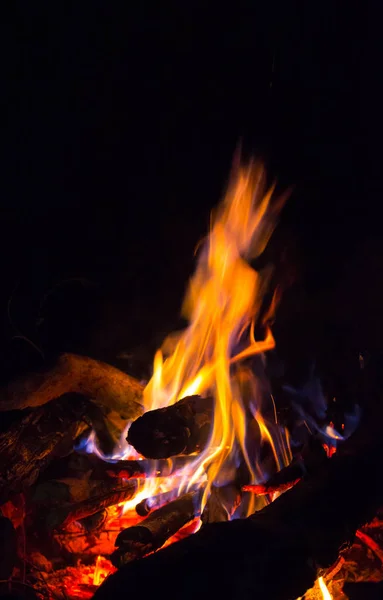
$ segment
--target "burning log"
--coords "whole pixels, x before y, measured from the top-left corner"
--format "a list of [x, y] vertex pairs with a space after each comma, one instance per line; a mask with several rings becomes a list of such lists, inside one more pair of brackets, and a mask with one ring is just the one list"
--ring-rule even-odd
[[160, 508], [169, 502], [174, 496], [174, 491], [163, 493], [144, 499], [136, 505], [135, 509], [137, 514], [142, 517], [146, 517], [152, 512]]
[[11, 427], [0, 436], [0, 502], [5, 502], [12, 493], [17, 493], [26, 489], [36, 481], [41, 471], [55, 458], [66, 455], [72, 451], [74, 441], [88, 426], [84, 419], [87, 408], [87, 401], [80, 401], [72, 402], [73, 398], [66, 396], [52, 403], [47, 407], [42, 407], [26, 413], [21, 413]]
[[256, 495], [261, 496], [277, 493], [282, 493], [293, 487], [295, 485], [300, 481], [300, 477], [298, 479], [288, 482], [277, 485], [270, 485], [269, 483], [263, 484], [247, 485], [242, 488], [244, 492], [250, 492]]
[[167, 458], [180, 454], [189, 454], [200, 451], [207, 442], [211, 426], [213, 410], [213, 399], [196, 396], [188, 396], [168, 407], [147, 412], [132, 423], [128, 433], [127, 440], [139, 453], [148, 458]]
[[[381, 475], [381, 466], [383, 458], [383, 442], [379, 420], [375, 418], [365, 424], [340, 448], [338, 453], [326, 461], [310, 475], [265, 508], [246, 519], [206, 525], [199, 532], [144, 559], [126, 566], [108, 579], [95, 594], [95, 600], [118, 596], [128, 583], [131, 590], [139, 589], [142, 599], [153, 597], [165, 568], [172, 573], [172, 584], [182, 598], [211, 597], [212, 592], [222, 599], [259, 597], [283, 600], [299, 597], [312, 586], [317, 576], [317, 566], [326, 568], [335, 562], [341, 548], [352, 540], [356, 530], [372, 517], [383, 501], [383, 481]], [[364, 486], [355, 486], [355, 473], [361, 473], [369, 483], [368, 495]], [[185, 577], [185, 570], [199, 574], [195, 579]]]
[[138, 525], [127, 529], [123, 531], [118, 535], [115, 543], [117, 548], [110, 558], [114, 566], [120, 567], [138, 558], [140, 558], [160, 548], [167, 540], [189, 522], [193, 520], [196, 515], [196, 505], [198, 498], [198, 494], [194, 492], [190, 492], [152, 512], [147, 518]]
[[90, 480], [100, 481], [108, 478], [127, 479], [133, 479], [149, 477], [167, 477], [174, 474], [183, 469], [192, 462], [193, 457], [185, 456], [181, 455], [170, 459], [150, 460], [151, 459], [109, 461], [103, 460], [96, 455], [78, 452], [74, 452], [68, 456], [57, 460], [51, 463], [45, 473], [44, 479], [47, 481], [60, 480], [82, 480], [86, 477]]
[[210, 496], [207, 501], [205, 508], [201, 516], [201, 520], [204, 525], [208, 523], [228, 521], [240, 504], [242, 495], [238, 486], [234, 484], [228, 484], [221, 487], [212, 487]]
[[143, 411], [141, 400], [143, 387], [138, 381], [119, 370], [107, 364], [90, 358], [67, 353], [61, 355], [54, 366], [26, 376], [10, 383], [0, 391], [0, 411], [9, 411], [41, 406], [67, 393], [78, 393], [87, 397], [100, 406], [117, 412], [127, 420], [132, 420], [138, 417]]
[[[85, 499], [62, 506], [55, 507], [50, 510], [45, 518], [47, 528], [51, 530], [62, 530], [75, 521], [82, 520], [101, 511], [106, 508], [113, 506], [130, 499], [134, 496], [137, 488], [137, 483], [133, 480], [123, 484], [113, 485], [107, 485], [103, 482], [98, 482], [98, 485], [93, 487], [89, 493], [89, 497]], [[73, 490], [68, 489], [68, 492], [73, 495]]]
[[[172, 491], [161, 493], [144, 499], [136, 505], [135, 509], [137, 514], [142, 517], [146, 517], [148, 515], [152, 512], [160, 508], [174, 499], [175, 495], [174, 489]], [[192, 486], [189, 492], [198, 492], [198, 486]]]
[[80, 520], [81, 525], [83, 526], [85, 530], [89, 533], [101, 530], [107, 520], [108, 514], [106, 508], [99, 511]]
[[243, 485], [242, 490], [246, 492], [250, 492], [257, 495], [264, 495], [284, 492], [298, 483], [302, 477], [312, 474], [327, 460], [327, 454], [321, 442], [315, 438], [310, 438], [300, 454], [293, 460], [291, 464], [277, 472], [264, 483], [255, 485]]
[[90, 426], [95, 436], [95, 440], [97, 447], [102, 453], [105, 456], [111, 456], [119, 442], [120, 442], [121, 436], [128, 423], [127, 419], [123, 421], [115, 411], [110, 411], [93, 403], [89, 403], [89, 408], [87, 413], [87, 417]]
[[142, 478], [147, 476], [154, 477], [167, 477], [174, 474], [185, 467], [193, 461], [190, 457], [181, 455], [169, 459], [149, 460], [122, 460], [115, 463], [108, 462], [104, 462], [95, 467], [94, 474], [99, 475], [104, 472], [111, 477], [126, 479], [137, 478]]

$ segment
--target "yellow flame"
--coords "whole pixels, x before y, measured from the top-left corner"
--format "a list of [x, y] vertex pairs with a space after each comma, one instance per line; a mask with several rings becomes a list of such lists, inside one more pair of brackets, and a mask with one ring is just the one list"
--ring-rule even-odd
[[[210, 234], [199, 249], [199, 259], [195, 273], [190, 282], [181, 312], [189, 321], [188, 328], [166, 341], [163, 347], [167, 357], [159, 349], [155, 355], [153, 375], [144, 392], [145, 410], [151, 410], [167, 406], [188, 395], [213, 395], [215, 402], [213, 428], [208, 446], [194, 461], [192, 467], [185, 470], [184, 485], [185, 489], [208, 478], [202, 501], [203, 508], [213, 484], [225, 463], [232, 459], [235, 453], [241, 451], [253, 480], [262, 475], [255, 457], [248, 455], [245, 444], [247, 415], [250, 410], [259, 427], [262, 443], [270, 444], [278, 470], [292, 459], [288, 438], [275, 422], [272, 429], [261, 414], [261, 397], [255, 381], [251, 398], [243, 398], [240, 382], [240, 367], [235, 374], [236, 365], [248, 357], [263, 353], [273, 348], [275, 344], [269, 323], [275, 308], [276, 294], [263, 322], [265, 335], [263, 340], [255, 340], [254, 325], [257, 321], [270, 274], [256, 272], [247, 262], [262, 253], [275, 226], [278, 213], [284, 201], [271, 202], [274, 186], [264, 192], [266, 176], [263, 166], [252, 162], [246, 167], [240, 168], [234, 173], [225, 198], [213, 217]], [[148, 480], [139, 496], [158, 494]]]
[[104, 560], [102, 556], [98, 555], [96, 561], [95, 568], [93, 578], [93, 585], [98, 586], [102, 583], [103, 579], [109, 574], [109, 571], [105, 569], [102, 565], [102, 563], [106, 561]]
[[321, 591], [323, 598], [323, 600], [333, 600], [333, 598], [329, 591], [325, 582], [324, 581], [323, 577], [319, 577], [318, 580], [319, 587]]

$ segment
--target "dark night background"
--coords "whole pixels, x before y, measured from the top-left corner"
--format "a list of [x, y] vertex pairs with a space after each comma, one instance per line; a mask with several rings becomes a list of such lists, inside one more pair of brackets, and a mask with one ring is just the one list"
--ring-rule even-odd
[[185, 285], [192, 270], [194, 245], [207, 230], [209, 213], [223, 193], [236, 146], [241, 139], [245, 150], [267, 156], [270, 171], [283, 185], [296, 184], [276, 236], [276, 249], [287, 244], [298, 278], [283, 300], [276, 326], [282, 354], [288, 355], [292, 344], [298, 356], [312, 349], [330, 369], [361, 349], [379, 350], [382, 331], [381, 259], [383, 251], [380, 220], [382, 119], [380, 26], [382, 11], [379, 1], [361, 3], [357, 11], [349, 3], [276, 1], [223, 4], [195, 2], [163, 7], [137, 3], [123, 9], [117, 4], [43, 9], [28, 3], [14, 10], [6, 24], [5, 79], [5, 125], [1, 222], [1, 308], [2, 320], [1, 355], [3, 378], [41, 361], [40, 354], [18, 336], [25, 336], [50, 356], [64, 350], [82, 352], [130, 368], [116, 356], [123, 351], [140, 356], [141, 348], [151, 348], [175, 325]]

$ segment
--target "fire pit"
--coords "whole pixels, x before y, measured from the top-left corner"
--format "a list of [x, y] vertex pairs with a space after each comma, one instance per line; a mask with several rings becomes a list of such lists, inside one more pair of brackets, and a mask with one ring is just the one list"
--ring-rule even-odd
[[[331, 420], [317, 374], [313, 371], [304, 387], [297, 389], [284, 378], [271, 329], [282, 289], [272, 286], [272, 266], [252, 268], [266, 248], [287, 195], [275, 199], [275, 185], [267, 189], [264, 167], [254, 163], [234, 171], [226, 196], [214, 215], [209, 235], [198, 249], [198, 262], [182, 307], [190, 326], [168, 337], [155, 355], [152, 380], [145, 384], [109, 365], [84, 357], [66, 354], [40, 372], [27, 375], [2, 390], [0, 406], [2, 413], [0, 495], [2, 545], [1, 580], [2, 592], [42, 598], [106, 598], [128, 593], [146, 598], [166, 596], [240, 598], [257, 597], [278, 599], [313, 598], [353, 598], [353, 589], [343, 591], [344, 582], [367, 582], [371, 587], [382, 579], [383, 550], [381, 546], [383, 487], [379, 466], [383, 448], [377, 413], [360, 420], [358, 406], [346, 414], [339, 410]], [[359, 370], [366, 371], [360, 356]]]

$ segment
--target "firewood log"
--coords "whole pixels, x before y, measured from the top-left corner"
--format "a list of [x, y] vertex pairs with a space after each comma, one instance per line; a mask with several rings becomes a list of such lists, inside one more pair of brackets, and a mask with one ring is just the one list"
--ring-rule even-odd
[[229, 521], [228, 520], [234, 513], [241, 501], [241, 490], [236, 484], [228, 484], [221, 487], [212, 487], [211, 492], [201, 516], [201, 521], [204, 526], [208, 523]]
[[[26, 493], [26, 496], [28, 504], [42, 511], [46, 514], [48, 510], [56, 507], [60, 508], [73, 505], [114, 491], [125, 485], [118, 480], [104, 479], [106, 480], [92, 480], [86, 472], [82, 479], [70, 478], [65, 478], [47, 481], [39, 483], [32, 487], [30, 493]], [[135, 483], [133, 483], [133, 488], [135, 487]]]
[[283, 492], [291, 488], [303, 477], [313, 473], [327, 460], [327, 455], [319, 439], [311, 437], [302, 450], [288, 466], [283, 468], [278, 472], [271, 476], [267, 481], [262, 484], [250, 485], [244, 485], [242, 488], [243, 491], [247, 491], [257, 495], [261, 495], [272, 494], [276, 492]]
[[66, 396], [50, 403], [47, 407], [41, 407], [31, 411], [22, 412], [8, 430], [3, 432], [0, 437], [0, 503], [5, 502], [12, 493], [22, 492], [34, 483], [39, 475], [54, 458], [64, 456], [72, 451], [74, 441], [88, 426], [84, 419], [86, 413], [88, 402]]
[[282, 483], [278, 485], [262, 484], [255, 484], [243, 486], [242, 490], [245, 492], [250, 492], [258, 496], [263, 496], [278, 493], [282, 493], [293, 487], [295, 485], [300, 481], [300, 477], [298, 479], [290, 481], [286, 483]]
[[[173, 489], [172, 491], [161, 493], [144, 499], [137, 504], [135, 508], [137, 514], [142, 517], [146, 517], [148, 515], [152, 512], [160, 508], [171, 501], [175, 499], [175, 493]], [[198, 485], [194, 486], [191, 486], [190, 492], [198, 492]]]
[[147, 458], [167, 458], [179, 454], [189, 454], [200, 451], [207, 442], [211, 426], [213, 411], [213, 399], [196, 396], [189, 396], [168, 407], [147, 412], [132, 423], [128, 433], [127, 440], [138, 452]]
[[[371, 518], [383, 501], [383, 480], [381, 474], [383, 458], [383, 441], [381, 420], [376, 415], [363, 423], [356, 433], [339, 448], [338, 453], [326, 461], [315, 471], [268, 506], [247, 519], [206, 525], [197, 533], [150, 556], [125, 566], [107, 580], [95, 594], [95, 600], [119, 596], [128, 584], [133, 594], [139, 591], [142, 600], [167, 596], [169, 588], [158, 586], [164, 571], [171, 574], [171, 582], [180, 597], [188, 599], [218, 597], [222, 600], [261, 598], [269, 600], [287, 600], [301, 596], [313, 585], [319, 567], [327, 568], [335, 562], [341, 549], [353, 539], [356, 530]], [[368, 493], [364, 485], [356, 485], [356, 477], [359, 473], [368, 484]], [[189, 573], [197, 575], [189, 578]]]
[[138, 381], [119, 370], [107, 364], [90, 358], [67, 353], [60, 356], [54, 366], [25, 376], [10, 383], [0, 391], [0, 411], [7, 411], [41, 406], [66, 393], [79, 393], [91, 399], [98, 405], [117, 412], [127, 420], [132, 420], [138, 417], [144, 411], [141, 402], [143, 387]]
[[173, 535], [186, 524], [194, 519], [198, 505], [198, 493], [190, 492], [152, 512], [149, 516], [138, 525], [124, 530], [117, 537], [115, 544], [117, 547], [116, 551], [111, 555], [111, 561], [117, 568], [158, 549]]
[[153, 477], [167, 477], [174, 474], [185, 467], [192, 462], [193, 457], [185, 456], [175, 456], [170, 459], [166, 459], [152, 460], [148, 459], [138, 460], [122, 460], [114, 463], [106, 462], [97, 465], [94, 470], [94, 475], [98, 476], [103, 472], [110, 477], [115, 477], [124, 479], [139, 478], [148, 476]]
[[88, 533], [99, 531], [103, 528], [108, 517], [108, 513], [106, 509], [103, 509], [99, 511], [82, 519], [79, 521], [84, 528]]
[[136, 512], [139, 516], [144, 517], [148, 516], [152, 512], [160, 508], [169, 502], [174, 498], [174, 492], [166, 492], [150, 497], [146, 498], [141, 501], [137, 504], [135, 508]]
[[63, 458], [53, 461], [44, 473], [44, 481], [68, 479], [81, 480], [85, 478], [92, 480], [104, 480], [110, 478], [127, 479], [151, 477], [167, 477], [175, 474], [191, 463], [194, 457], [181, 455], [170, 459], [150, 460], [152, 459], [107, 461], [100, 458], [94, 454], [88, 454], [80, 452], [74, 452]]
[[134, 496], [137, 488], [137, 482], [132, 480], [124, 483], [118, 481], [96, 482], [96, 485], [86, 486], [77, 485], [72, 482], [57, 482], [61, 487], [59, 493], [64, 495], [67, 501], [55, 506], [49, 510], [45, 509], [42, 512], [47, 530], [64, 530], [68, 525], [74, 521], [78, 521], [95, 514], [107, 508], [128, 500]]

